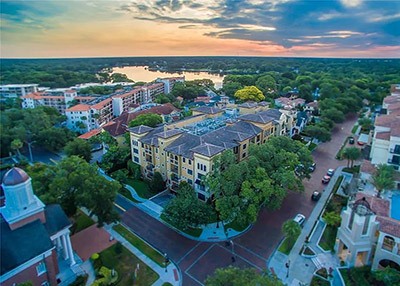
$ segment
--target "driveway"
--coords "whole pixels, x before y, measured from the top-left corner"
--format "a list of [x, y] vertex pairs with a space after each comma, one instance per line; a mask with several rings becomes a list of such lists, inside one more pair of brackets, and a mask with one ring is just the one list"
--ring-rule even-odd
[[[303, 213], [307, 218], [316, 204], [309, 199], [314, 190], [323, 191], [324, 185], [320, 182], [327, 169], [346, 165], [346, 161], [339, 161], [334, 158], [345, 138], [351, 134], [351, 130], [358, 117], [354, 115], [348, 118], [346, 122], [337, 126], [333, 131], [332, 141], [321, 144], [313, 153], [313, 158], [317, 165], [316, 169], [312, 174], [311, 179], [304, 181], [305, 193], [289, 193], [281, 208], [277, 211], [261, 210], [258, 220], [248, 232], [234, 239], [234, 249], [231, 245], [227, 246], [223, 243], [210, 243], [193, 241], [182, 236], [163, 224], [134, 207], [129, 208], [122, 216], [122, 220], [128, 227], [162, 252], [167, 254], [181, 269], [183, 276], [183, 285], [202, 285], [206, 277], [214, 272], [216, 268], [225, 267], [232, 264], [241, 267], [254, 267], [260, 270], [266, 269], [267, 260], [282, 239], [281, 226], [285, 221], [294, 217], [298, 213]], [[235, 256], [235, 262], [231, 259]]]

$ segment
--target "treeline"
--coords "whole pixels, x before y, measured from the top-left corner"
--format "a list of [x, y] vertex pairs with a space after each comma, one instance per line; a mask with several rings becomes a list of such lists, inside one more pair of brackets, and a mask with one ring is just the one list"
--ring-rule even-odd
[[[269, 72], [282, 74], [287, 73], [293, 73], [306, 76], [310, 73], [315, 73], [321, 76], [327, 74], [333, 77], [362, 79], [367, 78], [370, 82], [372, 78], [379, 86], [379, 82], [399, 82], [400, 68], [400, 60], [396, 59], [329, 59], [307, 58], [277, 58], [255, 57], [136, 57], [132, 58], [90, 58], [68, 59], [1, 59], [2, 72], [0, 76], [0, 84], [35, 83], [53, 88], [60, 87], [66, 87], [85, 82], [101, 82], [106, 80], [105, 76], [112, 67], [123, 66], [146, 65], [153, 69], [159, 69], [165, 71], [194, 70], [206, 70], [212, 72], [227, 74], [252, 74], [257, 75]], [[279, 91], [286, 86], [278, 86]]]

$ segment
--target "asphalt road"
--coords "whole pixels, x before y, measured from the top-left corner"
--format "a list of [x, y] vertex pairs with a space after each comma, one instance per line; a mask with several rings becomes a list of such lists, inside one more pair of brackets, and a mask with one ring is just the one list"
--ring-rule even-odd
[[[331, 141], [321, 144], [313, 153], [313, 158], [317, 165], [310, 180], [304, 181], [305, 193], [289, 193], [280, 210], [274, 211], [262, 210], [257, 221], [249, 231], [234, 239], [234, 246], [227, 246], [223, 243], [211, 243], [194, 241], [180, 235], [162, 223], [125, 202], [119, 197], [116, 203], [121, 206], [122, 220], [130, 229], [162, 252], [167, 254], [180, 267], [183, 277], [183, 285], [202, 285], [206, 277], [214, 272], [216, 268], [225, 267], [229, 265], [235, 265], [239, 267], [254, 267], [260, 270], [265, 269], [267, 260], [282, 239], [281, 226], [287, 220], [294, 217], [297, 213], [301, 213], [308, 217], [316, 203], [310, 200], [313, 190], [323, 191], [325, 185], [321, 184], [321, 179], [329, 168], [335, 168], [347, 162], [335, 160], [335, 156], [347, 136], [351, 135], [351, 129], [357, 119], [355, 115], [334, 128]], [[234, 263], [232, 257], [236, 257]]]

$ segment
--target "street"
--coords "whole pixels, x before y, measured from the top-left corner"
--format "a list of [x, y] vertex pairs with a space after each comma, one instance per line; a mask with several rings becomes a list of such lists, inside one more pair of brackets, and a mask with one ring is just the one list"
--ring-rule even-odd
[[234, 265], [240, 267], [254, 267], [260, 270], [264, 270], [268, 259], [282, 238], [281, 226], [285, 221], [294, 217], [297, 213], [301, 213], [308, 217], [317, 202], [311, 201], [311, 195], [314, 190], [323, 191], [324, 187], [320, 180], [325, 174], [328, 169], [346, 165], [346, 161], [339, 161], [335, 159], [336, 154], [346, 137], [350, 135], [353, 126], [357, 119], [356, 115], [352, 115], [346, 122], [337, 125], [333, 131], [331, 141], [321, 144], [313, 153], [313, 157], [316, 164], [316, 168], [310, 180], [304, 180], [305, 193], [289, 193], [280, 209], [276, 211], [261, 210], [257, 221], [250, 230], [233, 240], [234, 246], [228, 246], [224, 243], [211, 243], [194, 241], [182, 236], [162, 223], [141, 211], [137, 208], [125, 203], [119, 197], [117, 204], [127, 211], [122, 214], [122, 222], [133, 231], [162, 252], [167, 254], [178, 266], [181, 270], [183, 278], [183, 285], [202, 285], [206, 277], [214, 272], [216, 268]]

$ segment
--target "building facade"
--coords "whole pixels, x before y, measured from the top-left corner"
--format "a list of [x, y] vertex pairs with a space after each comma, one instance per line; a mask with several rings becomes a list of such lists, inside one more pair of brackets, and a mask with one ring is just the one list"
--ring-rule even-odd
[[22, 170], [18, 168], [13, 168], [6, 173], [3, 179], [2, 186], [5, 196], [5, 206], [0, 208], [2, 218], [0, 223], [1, 231], [1, 248], [0, 252], [1, 260], [0, 284], [4, 286], [11, 286], [31, 280], [34, 285], [57, 285], [57, 276], [59, 272], [58, 259], [67, 260], [71, 266], [76, 264], [71, 243], [69, 229], [72, 225], [59, 205], [51, 205], [45, 206], [33, 192], [31, 178]]
[[204, 177], [213, 167], [213, 160], [225, 150], [232, 150], [238, 161], [248, 158], [248, 150], [251, 143], [258, 144], [265, 143], [271, 136], [284, 134], [286, 118], [284, 114], [274, 109], [270, 109], [266, 107], [264, 111], [242, 115], [212, 107], [203, 106], [193, 110], [193, 116], [180, 121], [154, 128], [139, 126], [130, 129], [132, 161], [140, 165], [144, 177], [150, 179], [157, 172], [161, 173], [170, 190], [176, 191], [180, 182], [185, 181], [192, 185], [196, 192], [199, 199], [206, 200], [210, 195], [204, 187]]
[[357, 267], [365, 265], [372, 265], [372, 271], [390, 266], [400, 271], [400, 221], [390, 217], [390, 201], [367, 195], [361, 193], [357, 193], [355, 200], [350, 202], [347, 207], [341, 213], [342, 220], [337, 235], [335, 250], [341, 260], [345, 262], [350, 267]]
[[18, 98], [22, 96], [24, 96], [30, 93], [34, 93], [38, 91], [38, 84], [11, 84], [7, 85], [0, 85], [0, 98], [6, 99], [7, 98]]

